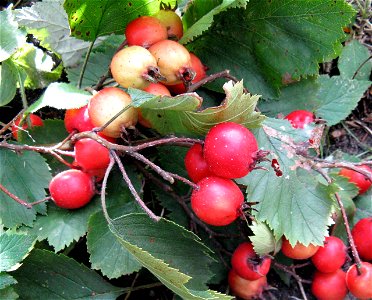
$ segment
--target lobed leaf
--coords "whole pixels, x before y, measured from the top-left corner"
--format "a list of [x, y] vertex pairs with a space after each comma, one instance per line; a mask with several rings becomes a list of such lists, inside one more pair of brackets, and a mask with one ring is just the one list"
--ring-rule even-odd
[[112, 299], [117, 299], [118, 296], [123, 293], [123, 288], [119, 288], [112, 285], [107, 282], [99, 275], [85, 266], [62, 254], [58, 255], [48, 251], [35, 249], [27, 258], [20, 269], [12, 273], [18, 282], [15, 289], [22, 299], [103, 299], [107, 300]]
[[251, 226], [249, 226], [253, 233], [249, 238], [253, 245], [255, 252], [260, 255], [265, 255], [272, 252], [275, 254], [280, 250], [281, 246], [281, 239], [278, 240], [274, 237], [273, 233], [270, 229], [265, 223], [259, 222], [253, 222]]
[[[28, 255], [33, 248], [35, 243], [35, 236], [22, 234], [6, 233], [0, 234], [0, 272], [7, 271], [7, 272], [15, 270], [20, 267], [20, 264], [24, 258]], [[5, 283], [3, 280], [6, 279], [1, 275], [2, 280], [1, 285], [3, 286]], [[9, 283], [9, 277], [7, 281]]]
[[226, 97], [222, 104], [216, 107], [210, 107], [200, 111], [199, 110], [203, 100], [194, 93], [182, 94], [175, 97], [161, 96], [154, 96], [138, 90], [129, 89], [135, 107], [141, 107], [141, 111], [144, 118], [150, 121], [154, 129], [163, 134], [175, 133], [178, 134], [184, 134], [205, 135], [211, 127], [221, 122], [228, 121], [239, 123], [249, 128], [258, 128], [265, 117], [254, 110], [259, 99], [258, 95], [245, 94], [243, 90], [243, 83], [241, 82], [234, 84], [230, 81], [224, 85]]
[[[146, 214], [130, 214], [113, 220], [109, 226], [111, 231], [116, 235], [122, 245], [131, 253], [136, 257], [139, 262], [156, 276], [165, 285], [181, 297], [188, 299], [230, 299], [230, 297], [207, 290], [206, 283], [212, 274], [208, 270], [208, 265], [213, 261], [210, 256], [210, 250], [201, 243], [195, 235], [175, 223], [162, 219], [158, 222], [151, 221]], [[172, 247], [168, 247], [170, 239], [172, 242]]]
[[[189, 49], [196, 54], [212, 73], [227, 69], [231, 70], [232, 75], [243, 79], [252, 94], [260, 93], [264, 98], [277, 96], [279, 89], [287, 84], [312, 75], [318, 75], [318, 63], [336, 57], [341, 49], [341, 40], [346, 37], [341, 27], [348, 25], [355, 13], [351, 6], [342, 0], [318, 0], [308, 1], [276, 0], [270, 1], [252, 0], [247, 3], [246, 9], [231, 9], [216, 15], [214, 24], [208, 31], [187, 45]], [[219, 89], [218, 82], [211, 88]]]
[[[44, 199], [46, 196], [45, 190], [48, 186], [51, 178], [47, 164], [40, 154], [28, 151], [18, 154], [8, 149], [0, 148], [0, 183], [9, 191], [23, 200], [29, 203]], [[36, 213], [40, 213], [45, 214], [45, 203], [38, 204], [29, 209], [18, 203], [2, 192], [0, 192], [0, 218], [4, 226], [10, 228], [24, 224], [24, 225], [31, 226], [36, 217]]]
[[56, 82], [49, 85], [42, 96], [27, 109], [26, 112], [31, 113], [36, 111], [44, 107], [48, 106], [53, 107], [58, 109], [62, 109], [79, 108], [87, 104], [89, 100], [92, 96], [89, 92], [84, 91], [77, 88], [73, 85], [68, 83], [58, 83]]
[[268, 224], [273, 231], [276, 241], [284, 234], [293, 246], [297, 241], [306, 245], [310, 243], [322, 245], [324, 237], [328, 234], [327, 226], [331, 224], [330, 216], [332, 207], [331, 193], [328, 188], [317, 180], [309, 165], [302, 161], [294, 150], [294, 146], [300, 143], [300, 134], [306, 134], [306, 130], [297, 130], [292, 128], [287, 121], [281, 120], [268, 119], [264, 124], [263, 128], [255, 132], [259, 147], [266, 150], [270, 151], [272, 156], [277, 159], [283, 175], [278, 177], [267, 162], [261, 164], [270, 171], [255, 170], [237, 182], [247, 185], [247, 202], [258, 202], [253, 213], [257, 220]]
[[17, 51], [17, 49], [21, 47], [26, 41], [26, 33], [22, 31], [18, 28], [18, 24], [15, 20], [14, 13], [10, 5], [7, 9], [0, 11], [0, 61], [1, 62], [7, 59]]
[[0, 290], [1, 290], [14, 284], [18, 282], [9, 274], [4, 272], [0, 272]]
[[[143, 15], [154, 15], [160, 8], [160, 2], [156, 0], [103, 0], [98, 3], [94, 1], [84, 0], [66, 0], [64, 3], [64, 7], [67, 13], [72, 35], [77, 38], [88, 41], [94, 41], [97, 37], [102, 36], [109, 35], [113, 33], [118, 34], [123, 34], [127, 24], [132, 20]], [[174, 0], [166, 0], [173, 8], [177, 2]]]

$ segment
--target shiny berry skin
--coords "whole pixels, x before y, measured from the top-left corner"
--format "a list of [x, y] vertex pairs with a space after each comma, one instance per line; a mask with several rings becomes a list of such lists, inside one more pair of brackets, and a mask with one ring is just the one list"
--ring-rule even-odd
[[183, 24], [181, 19], [177, 13], [172, 10], [159, 10], [153, 17], [157, 18], [163, 25], [167, 30], [168, 38], [174, 40], [180, 40], [183, 35]]
[[[132, 103], [131, 97], [121, 89], [113, 87], [109, 87], [101, 90], [92, 97], [88, 105], [88, 111], [90, 119], [95, 127], [100, 127], [104, 125], [118, 113], [130, 104]], [[103, 134], [110, 137], [116, 138], [120, 136], [122, 128], [133, 126], [137, 123], [138, 114], [136, 108], [130, 107], [120, 115], [104, 129], [102, 131]]]
[[[42, 119], [38, 116], [34, 114], [29, 114], [28, 116], [30, 120], [32, 126], [43, 126], [44, 124]], [[13, 137], [17, 140], [18, 140], [18, 136], [19, 126], [20, 123], [22, 118], [20, 117], [18, 117], [15, 121], [13, 126], [11, 128]], [[28, 128], [28, 124], [26, 118], [24, 118], [21, 128], [25, 130], [26, 129]]]
[[253, 281], [245, 279], [238, 275], [234, 269], [230, 269], [228, 276], [228, 282], [231, 290], [233, 294], [245, 300], [256, 299], [261, 295], [267, 285], [267, 280], [266, 276], [261, 277], [258, 279]]
[[82, 170], [86, 172], [90, 170], [101, 169], [106, 169], [110, 161], [109, 150], [105, 147], [96, 141], [88, 138], [84, 138], [77, 141], [74, 146], [75, 152], [75, 161], [82, 169]]
[[360, 220], [356, 223], [352, 230], [352, 234], [358, 253], [362, 260], [371, 261], [372, 259], [372, 217], [368, 217]]
[[229, 224], [236, 220], [241, 214], [240, 209], [244, 201], [244, 197], [243, 194], [237, 185], [231, 180], [218, 177], [214, 177], [207, 177], [198, 182], [199, 189], [193, 190], [191, 197], [191, 206], [195, 214], [204, 222], [210, 225], [217, 226], [224, 226]]
[[[152, 45], [149, 50], [155, 59], [161, 74], [165, 77], [165, 81], [160, 81], [165, 84], [170, 85], [181, 83], [183, 79], [189, 81], [193, 79], [195, 74], [191, 66], [191, 60], [190, 55], [187, 49], [182, 45], [177, 42], [170, 40], [164, 40]], [[189, 74], [192, 73], [192, 76]]]
[[120, 84], [122, 87], [127, 88], [131, 87], [133, 88], [144, 89], [150, 84], [150, 80], [155, 80], [158, 70], [156, 60], [148, 50], [142, 47], [138, 46], [132, 46], [119, 50], [113, 57], [111, 61], [110, 68], [112, 75], [116, 82]]
[[[194, 71], [195, 71], [195, 75], [194, 79], [190, 82], [193, 84], [198, 82], [206, 77], [206, 68], [201, 61], [195, 54], [191, 53], [190, 52], [191, 66]], [[174, 85], [170, 85], [169, 88], [172, 93], [177, 95], [180, 94], [185, 93], [186, 91], [185, 85], [182, 83], [181, 83]]]
[[334, 236], [325, 237], [325, 241], [323, 246], [319, 247], [318, 251], [311, 257], [312, 262], [319, 271], [325, 273], [331, 273], [336, 271], [342, 267], [345, 262], [347, 253], [346, 252], [347, 250], [345, 245], [342, 240]]
[[328, 273], [324, 273], [317, 271], [315, 272], [312, 283], [311, 290], [314, 296], [319, 300], [344, 300], [348, 292], [348, 289], [346, 285], [346, 273], [341, 270], [342, 269], [338, 269], [334, 272]]
[[133, 20], [129, 23], [127, 25], [125, 32], [126, 39], [129, 46], [137, 45], [142, 47], [147, 48], [159, 41], [168, 39], [168, 34], [167, 29], [159, 19], [154, 17], [148, 16], [142, 16]]
[[346, 283], [349, 290], [353, 295], [359, 299], [372, 299], [372, 290], [371, 286], [372, 280], [372, 264], [367, 262], [362, 262], [361, 267], [361, 274], [358, 274], [356, 264], [354, 264], [350, 267], [346, 273]]
[[310, 244], [306, 246], [300, 243], [296, 243], [296, 244], [293, 248], [292, 246], [286, 238], [283, 238], [282, 247], [281, 249], [284, 255], [290, 258], [295, 259], [303, 260], [311, 257], [316, 253], [319, 248], [320, 247], [315, 245], [311, 244]]
[[214, 174], [209, 170], [209, 166], [206, 162], [203, 155], [203, 148], [201, 144], [195, 143], [187, 152], [184, 161], [186, 170], [191, 180], [196, 183], [205, 177], [214, 176]]
[[233, 253], [231, 260], [232, 267], [239, 276], [245, 279], [250, 280], [256, 280], [265, 275], [269, 272], [271, 264], [271, 260], [269, 257], [265, 256], [262, 257], [256, 254], [251, 243], [247, 242], [243, 242], [237, 247]]
[[314, 122], [314, 114], [311, 112], [304, 110], [296, 110], [285, 116], [285, 119], [289, 120], [293, 128], [299, 128], [303, 129], [305, 126], [306, 125], [311, 123]]
[[89, 117], [88, 110], [88, 105], [83, 106], [83, 107], [75, 109], [70, 109], [66, 110], [64, 120], [65, 127], [68, 133], [69, 132], [70, 133], [76, 130], [79, 132], [89, 131], [93, 129], [94, 127]]
[[68, 209], [76, 209], [85, 206], [91, 200], [95, 193], [93, 181], [91, 176], [79, 170], [71, 169], [62, 172], [53, 177], [49, 185], [49, 190], [52, 198], [57, 206]]
[[[356, 171], [344, 168], [343, 168], [339, 171], [339, 175], [343, 176], [349, 179], [350, 182], [355, 184], [358, 187], [359, 191], [359, 195], [364, 193], [371, 187], [372, 183], [371, 181], [367, 179], [364, 175]], [[365, 165], [363, 165], [358, 167], [371, 174], [372, 174], [372, 170], [369, 166]]]
[[214, 126], [210, 129], [205, 138], [204, 151], [204, 157], [209, 166], [211, 171], [218, 176], [226, 178], [238, 178], [246, 176], [253, 168], [255, 163], [254, 156], [258, 150], [258, 146], [254, 135], [245, 127], [239, 124], [231, 122], [225, 122]]

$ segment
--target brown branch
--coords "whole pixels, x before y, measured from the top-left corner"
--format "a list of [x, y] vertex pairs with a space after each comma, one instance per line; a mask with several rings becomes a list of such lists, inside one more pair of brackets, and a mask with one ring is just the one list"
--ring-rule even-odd
[[7, 189], [0, 183], [0, 190], [10, 197], [11, 199], [15, 200], [15, 201], [29, 209], [33, 208], [31, 207], [33, 206], [29, 203], [21, 199], [17, 196], [12, 193]]

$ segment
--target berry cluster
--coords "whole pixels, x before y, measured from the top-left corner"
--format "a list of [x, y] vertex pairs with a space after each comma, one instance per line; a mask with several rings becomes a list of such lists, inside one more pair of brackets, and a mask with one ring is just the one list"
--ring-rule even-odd
[[203, 221], [208, 224], [216, 226], [222, 226], [230, 224], [239, 217], [244, 200], [244, 196], [240, 189], [232, 179], [243, 177], [249, 173], [254, 167], [259, 157], [258, 146], [254, 135], [246, 128], [239, 124], [231, 122], [225, 122], [214, 126], [210, 129], [205, 138], [204, 149], [201, 144], [196, 144], [190, 148], [185, 157], [185, 166], [189, 176], [193, 181], [197, 183], [199, 188], [194, 190], [191, 196], [191, 206], [196, 215]]

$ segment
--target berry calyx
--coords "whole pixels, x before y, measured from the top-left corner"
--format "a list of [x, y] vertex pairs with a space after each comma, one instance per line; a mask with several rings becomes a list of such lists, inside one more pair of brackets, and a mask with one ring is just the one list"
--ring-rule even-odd
[[165, 80], [158, 80], [165, 84], [171, 85], [183, 82], [190, 82], [195, 78], [195, 73], [191, 65], [191, 60], [190, 55], [187, 49], [182, 45], [177, 42], [170, 40], [163, 40], [152, 45], [149, 50], [155, 59], [160, 72], [165, 78]]
[[128, 45], [131, 46], [135, 45], [147, 48], [159, 41], [168, 39], [168, 34], [166, 26], [164, 26], [162, 21], [155, 17], [149, 16], [142, 16], [135, 19], [128, 23], [125, 30], [125, 34]]
[[186, 170], [191, 180], [196, 183], [205, 177], [214, 176], [214, 174], [210, 171], [209, 166], [206, 162], [203, 155], [203, 148], [201, 144], [195, 143], [187, 152], [184, 161]]
[[[349, 179], [349, 182], [353, 183], [358, 187], [359, 191], [359, 195], [364, 193], [371, 187], [372, 183], [371, 181], [362, 174], [356, 171], [344, 168], [343, 168], [339, 171], [339, 175], [343, 176]], [[372, 174], [372, 170], [369, 166], [365, 165], [363, 165], [358, 168], [360, 168], [368, 172], [368, 173]]]
[[191, 206], [195, 214], [205, 223], [215, 226], [224, 226], [229, 224], [236, 220], [241, 214], [240, 208], [244, 202], [244, 195], [236, 184], [232, 180], [218, 177], [210, 176], [212, 177], [207, 177], [198, 182], [199, 189], [193, 190], [191, 197]]
[[53, 177], [49, 185], [49, 190], [52, 198], [57, 206], [68, 209], [76, 209], [85, 206], [91, 200], [95, 193], [93, 181], [91, 176], [87, 174], [80, 170], [71, 169], [62, 172]]
[[204, 157], [209, 166], [211, 171], [218, 176], [226, 178], [238, 178], [246, 176], [255, 166], [255, 155], [258, 150], [257, 142], [253, 134], [245, 127], [239, 124], [231, 122], [226, 122], [213, 126], [206, 135], [204, 147]]
[[[88, 110], [89, 116], [94, 126], [99, 127], [103, 126], [125, 108], [132, 103], [131, 97], [121, 89], [113, 87], [109, 87], [101, 90], [92, 97], [88, 105]], [[105, 128], [101, 131], [105, 135], [115, 138], [119, 137], [123, 128], [127, 128], [136, 124], [138, 116], [137, 109], [133, 107], [129, 107], [116, 118]]]
[[346, 273], [341, 270], [342, 269], [338, 269], [334, 272], [328, 273], [324, 273], [317, 271], [315, 272], [312, 283], [311, 290], [314, 296], [319, 300], [343, 300], [348, 293], [348, 289], [346, 283]]
[[130, 87], [134, 88], [143, 89], [148, 86], [152, 82], [156, 82], [164, 78], [159, 72], [156, 60], [148, 50], [139, 46], [129, 46], [117, 52], [113, 57], [110, 65], [110, 69], [113, 77], [117, 83], [126, 88]]
[[231, 261], [232, 267], [238, 275], [248, 280], [256, 280], [264, 276], [269, 272], [271, 264], [271, 259], [266, 256], [260, 256], [256, 254], [251, 243], [245, 242], [239, 245], [235, 250], [232, 256]]
[[290, 113], [286, 116], [285, 115], [285, 119], [289, 120], [289, 121], [294, 128], [299, 128], [303, 129], [306, 125], [311, 123], [314, 122], [314, 115], [312, 112], [304, 110], [297, 110]]
[[345, 262], [346, 258], [346, 247], [342, 240], [334, 236], [330, 236], [325, 239], [324, 245], [320, 247], [317, 251], [311, 258], [312, 262], [319, 271], [325, 273], [330, 273], [335, 272], [342, 267]]
[[356, 223], [352, 230], [352, 236], [359, 255], [362, 259], [367, 261], [372, 260], [372, 217], [368, 217], [360, 220]]
[[[26, 118], [23, 117], [23, 120], [21, 116], [14, 121], [14, 125], [11, 128], [13, 137], [17, 140], [18, 140], [18, 133], [20, 126], [21, 120], [22, 122], [21, 128], [24, 130], [28, 128], [28, 123], [26, 119]], [[27, 117], [30, 121], [32, 127], [35, 126], [43, 126], [43, 120], [38, 116], [34, 114], [29, 114]]]
[[282, 247], [281, 249], [284, 255], [290, 258], [295, 259], [302, 259], [300, 260], [306, 259], [312, 257], [318, 250], [319, 248], [320, 247], [312, 244], [310, 244], [306, 246], [300, 243], [296, 243], [293, 247], [290, 243], [286, 238], [283, 238]]
[[246, 300], [255, 299], [261, 295], [267, 285], [267, 280], [266, 276], [261, 277], [258, 279], [253, 281], [245, 279], [238, 275], [234, 269], [230, 269], [228, 276], [228, 282], [231, 290], [233, 294], [241, 298]]
[[346, 283], [349, 290], [353, 295], [359, 299], [372, 299], [372, 291], [371, 287], [372, 279], [372, 264], [367, 262], [362, 262], [360, 268], [360, 274], [357, 268], [356, 264], [354, 264], [350, 267], [346, 273]]

